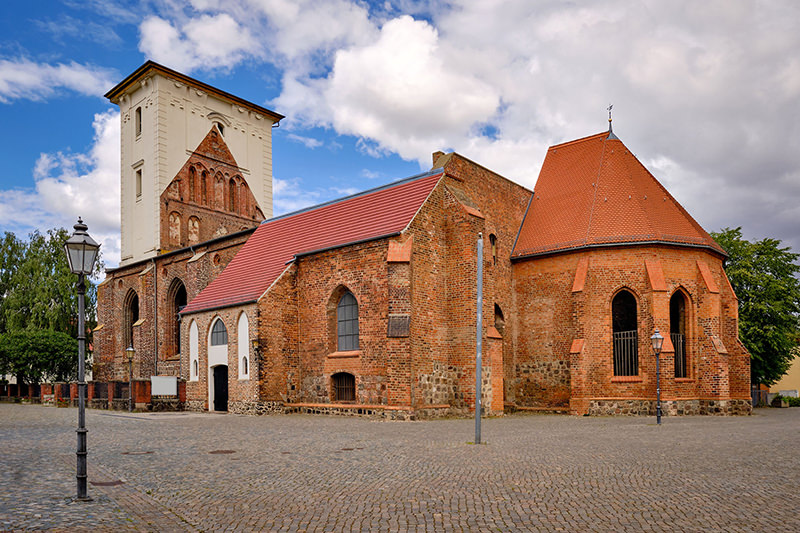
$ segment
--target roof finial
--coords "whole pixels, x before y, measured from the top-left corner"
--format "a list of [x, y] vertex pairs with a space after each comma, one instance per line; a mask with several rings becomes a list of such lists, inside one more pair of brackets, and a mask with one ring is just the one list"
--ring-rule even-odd
[[612, 112], [613, 104], [609, 104], [608, 109], [607, 107], [608, 113], [608, 118], [609, 126], [607, 139], [610, 140], [618, 140], [618, 137], [613, 133], [612, 122]]

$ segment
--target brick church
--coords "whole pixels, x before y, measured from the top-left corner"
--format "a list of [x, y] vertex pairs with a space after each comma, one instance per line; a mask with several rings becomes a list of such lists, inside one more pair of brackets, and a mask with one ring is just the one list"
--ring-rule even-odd
[[534, 192], [455, 153], [434, 152], [431, 170], [378, 188], [277, 217], [272, 217], [271, 132], [283, 116], [150, 61], [105, 94], [121, 110], [122, 259], [98, 287], [98, 326], [95, 332], [94, 379], [128, 379], [127, 347], [134, 347], [133, 377], [174, 376], [185, 383], [186, 409], [214, 411], [355, 413], [400, 418], [468, 414], [475, 405], [477, 239], [483, 237], [482, 398], [487, 415], [517, 410], [558, 410], [578, 414], [654, 414], [656, 394], [656, 360], [649, 340], [656, 328], [665, 336], [660, 369], [661, 397], [666, 414], [749, 414], [750, 357], [738, 339], [737, 300], [722, 268], [726, 254], [610, 130], [549, 148]]

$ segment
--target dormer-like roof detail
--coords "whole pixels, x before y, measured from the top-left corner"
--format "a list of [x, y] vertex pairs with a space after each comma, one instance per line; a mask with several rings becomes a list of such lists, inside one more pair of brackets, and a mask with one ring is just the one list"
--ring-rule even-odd
[[614, 134], [602, 133], [550, 147], [542, 167], [531, 202], [511, 257], [517, 258], [563, 252], [590, 247], [650, 243], [704, 247], [722, 255], [727, 254], [669, 193]]

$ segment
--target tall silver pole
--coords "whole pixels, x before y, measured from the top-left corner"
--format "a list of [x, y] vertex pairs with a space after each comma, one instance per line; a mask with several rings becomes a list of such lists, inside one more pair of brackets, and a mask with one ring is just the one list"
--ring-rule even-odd
[[78, 299], [78, 349], [79, 353], [78, 368], [78, 409], [77, 450], [76, 454], [77, 458], [77, 500], [90, 500], [87, 488], [87, 430], [85, 426], [85, 402], [86, 392], [85, 371], [85, 294], [86, 287], [84, 274], [79, 274], [77, 287]]
[[479, 233], [477, 244], [477, 307], [476, 311], [477, 315], [476, 352], [476, 380], [475, 403], [475, 444], [481, 444], [481, 400], [482, 370], [482, 317], [483, 283], [483, 242], [482, 233]]
[[660, 354], [658, 353], [656, 354], [657, 362], [657, 404], [656, 408], [657, 420], [657, 425], [661, 425], [661, 420], [662, 414], [660, 396]]

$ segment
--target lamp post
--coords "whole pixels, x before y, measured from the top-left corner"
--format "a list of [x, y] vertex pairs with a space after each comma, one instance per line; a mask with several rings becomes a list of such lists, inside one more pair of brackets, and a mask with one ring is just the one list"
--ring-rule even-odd
[[126, 352], [129, 364], [129, 408], [129, 412], [133, 412], [132, 391], [132, 364], [135, 354], [135, 350], [131, 344], [126, 350]]
[[85, 370], [85, 289], [85, 276], [91, 275], [96, 261], [100, 245], [93, 240], [87, 232], [88, 227], [79, 217], [77, 222], [74, 226], [74, 232], [65, 244], [66, 255], [71, 272], [78, 275], [77, 289], [78, 299], [78, 384], [79, 408], [77, 438], [77, 472], [76, 476], [77, 484], [77, 501], [89, 501], [87, 486], [87, 431], [85, 427], [85, 401], [86, 393]]
[[658, 329], [654, 329], [656, 330], [651, 338], [652, 346], [656, 359], [657, 396], [656, 414], [657, 418], [657, 424], [660, 425], [662, 415], [660, 397], [660, 353], [662, 348], [664, 337], [660, 334]]

